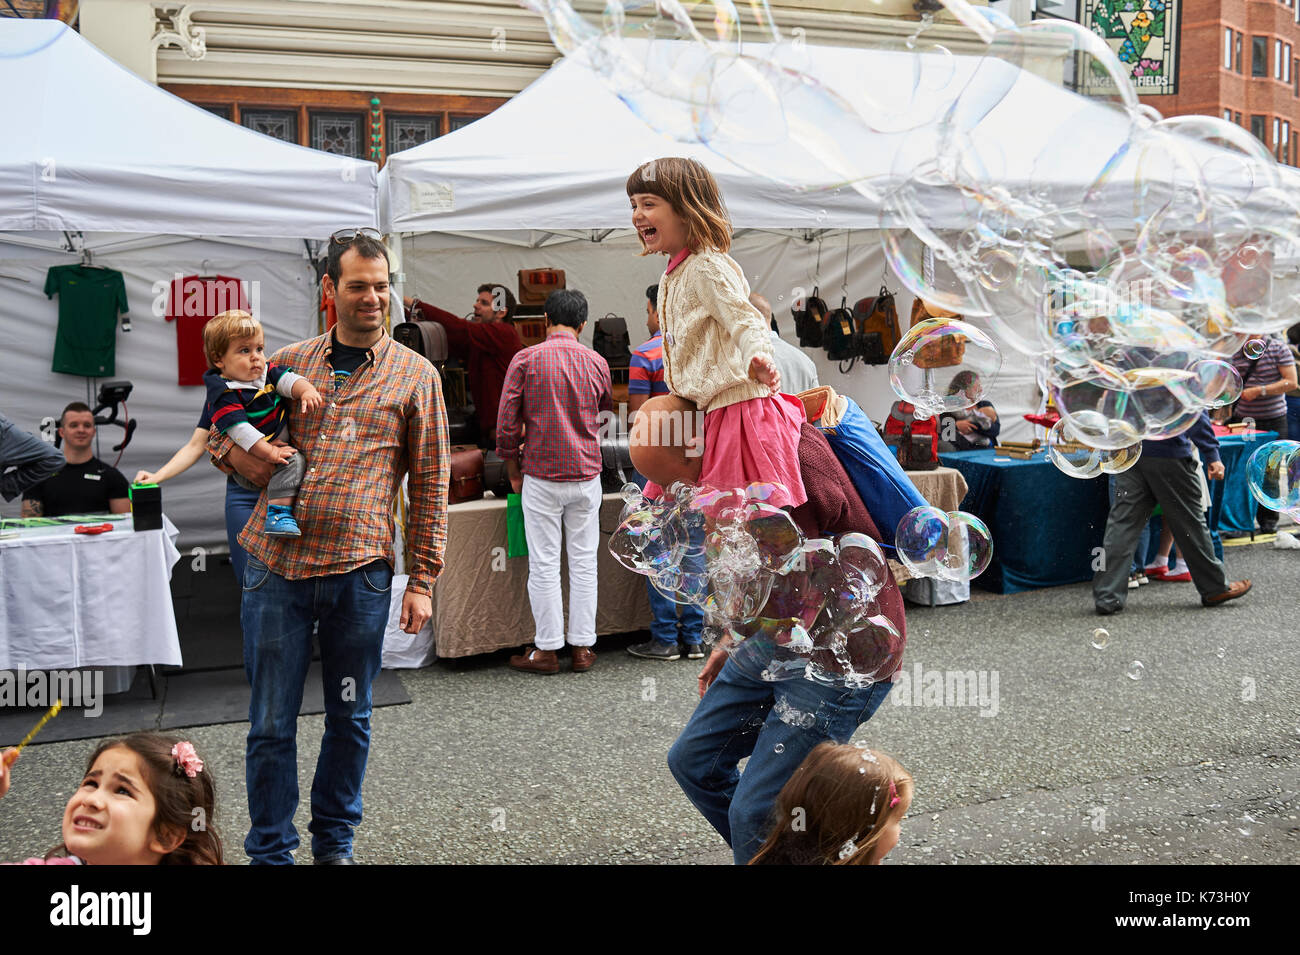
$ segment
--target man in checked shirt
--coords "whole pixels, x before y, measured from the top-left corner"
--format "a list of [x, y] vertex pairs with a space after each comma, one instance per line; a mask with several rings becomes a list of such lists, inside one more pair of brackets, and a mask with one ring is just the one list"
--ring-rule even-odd
[[598, 437], [599, 412], [612, 410], [612, 384], [606, 359], [577, 340], [587, 320], [588, 305], [583, 294], [574, 290], [553, 291], [544, 305], [548, 338], [515, 354], [507, 371], [497, 418], [497, 452], [506, 462], [514, 491], [521, 493], [529, 560], [528, 592], [535, 623], [534, 645], [509, 660], [512, 669], [550, 675], [560, 670], [556, 651], [565, 645], [564, 620], [559, 568], [562, 527], [567, 539], [570, 592], [568, 643], [572, 646], [572, 670], [580, 673], [594, 665], [595, 629], [602, 459]]
[[[383, 639], [389, 615], [394, 540], [393, 502], [405, 475], [409, 474], [408, 581], [401, 608], [401, 629], [415, 634], [430, 617], [432, 584], [442, 568], [446, 534], [448, 471], [447, 424], [438, 376], [429, 361], [394, 342], [384, 329], [389, 300], [389, 265], [385, 249], [374, 229], [347, 229], [331, 236], [324, 289], [335, 300], [338, 322], [327, 334], [280, 349], [272, 358], [308, 379], [327, 400], [317, 411], [291, 413], [291, 434], [309, 463], [296, 501], [300, 538], [269, 537], [263, 529], [267, 500], [264, 493], [238, 541], [248, 552], [241, 605], [245, 668], [252, 689], [246, 755], [246, 782], [251, 825], [244, 849], [255, 864], [292, 864], [299, 839], [292, 820], [298, 801], [296, 730], [315, 628], [320, 647], [325, 707], [325, 730], [311, 793], [313, 859], [318, 864], [352, 864], [353, 830], [362, 820], [361, 790], [370, 742], [371, 685], [380, 670]], [[265, 484], [270, 468], [222, 437], [210, 440], [210, 449], [255, 483]]]

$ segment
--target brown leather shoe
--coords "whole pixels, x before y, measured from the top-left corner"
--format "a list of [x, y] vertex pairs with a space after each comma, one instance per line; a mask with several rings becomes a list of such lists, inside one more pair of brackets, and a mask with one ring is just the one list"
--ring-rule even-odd
[[583, 672], [589, 670], [594, 664], [596, 657], [595, 651], [588, 647], [580, 647], [576, 646], [572, 648], [572, 668], [574, 672]]
[[1248, 578], [1230, 584], [1229, 589], [1219, 594], [1209, 597], [1202, 597], [1203, 606], [1216, 606], [1226, 602], [1243, 596], [1251, 590], [1253, 584]]
[[519, 671], [536, 673], [546, 675], [551, 675], [559, 672], [559, 662], [555, 651], [541, 650], [531, 645], [523, 654], [512, 656], [509, 661], [510, 667]]

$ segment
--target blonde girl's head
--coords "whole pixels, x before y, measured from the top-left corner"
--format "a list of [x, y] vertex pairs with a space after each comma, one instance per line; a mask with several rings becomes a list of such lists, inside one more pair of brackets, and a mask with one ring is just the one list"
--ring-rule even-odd
[[750, 864], [802, 864], [863, 865], [878, 864], [897, 843], [902, 820], [910, 805], [913, 793], [913, 778], [894, 758], [884, 753], [853, 745], [824, 742], [813, 748], [777, 797], [775, 810], [776, 825]]
[[[674, 217], [680, 221], [686, 247], [694, 251], [709, 249], [726, 252], [730, 249], [733, 228], [717, 183], [711, 172], [697, 160], [678, 157], [666, 157], [643, 163], [629, 177], [626, 184], [627, 195], [636, 207], [637, 197], [655, 197], [668, 205]], [[647, 242], [644, 233], [638, 228], [644, 254], [669, 251]]]

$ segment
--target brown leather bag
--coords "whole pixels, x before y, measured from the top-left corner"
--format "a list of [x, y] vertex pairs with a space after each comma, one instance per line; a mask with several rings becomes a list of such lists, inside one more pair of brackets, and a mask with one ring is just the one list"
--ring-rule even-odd
[[[919, 349], [914, 359], [915, 366], [924, 369], [951, 367], [963, 363], [967, 339], [964, 335], [948, 335], [937, 342], [932, 342]], [[941, 315], [931, 315], [926, 306], [918, 297], [913, 303], [910, 326], [914, 327], [922, 321], [935, 321], [946, 317], [961, 318], [954, 313], [945, 312]]]
[[566, 288], [565, 270], [544, 268], [546, 269], [527, 269], [518, 271], [518, 303], [522, 305], [543, 305], [551, 292]]
[[902, 336], [894, 295], [883, 285], [877, 296], [860, 299], [852, 309], [859, 345], [858, 354], [866, 364], [875, 365], [886, 364]]
[[474, 445], [454, 445], [449, 448], [450, 464], [449, 497], [450, 504], [479, 499], [483, 498], [484, 464], [484, 451]]

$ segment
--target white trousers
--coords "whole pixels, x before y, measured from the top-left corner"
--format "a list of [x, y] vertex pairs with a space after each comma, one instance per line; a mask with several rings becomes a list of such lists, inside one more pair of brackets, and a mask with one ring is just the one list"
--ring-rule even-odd
[[568, 643], [573, 646], [593, 647], [596, 641], [595, 624], [597, 600], [597, 549], [599, 545], [599, 514], [602, 501], [602, 488], [599, 476], [588, 481], [555, 482], [524, 475], [521, 499], [529, 557], [528, 592], [536, 629], [535, 644], [540, 650], [558, 650], [565, 644], [564, 612], [560, 576], [561, 532], [566, 534], [569, 578], [569, 612]]

